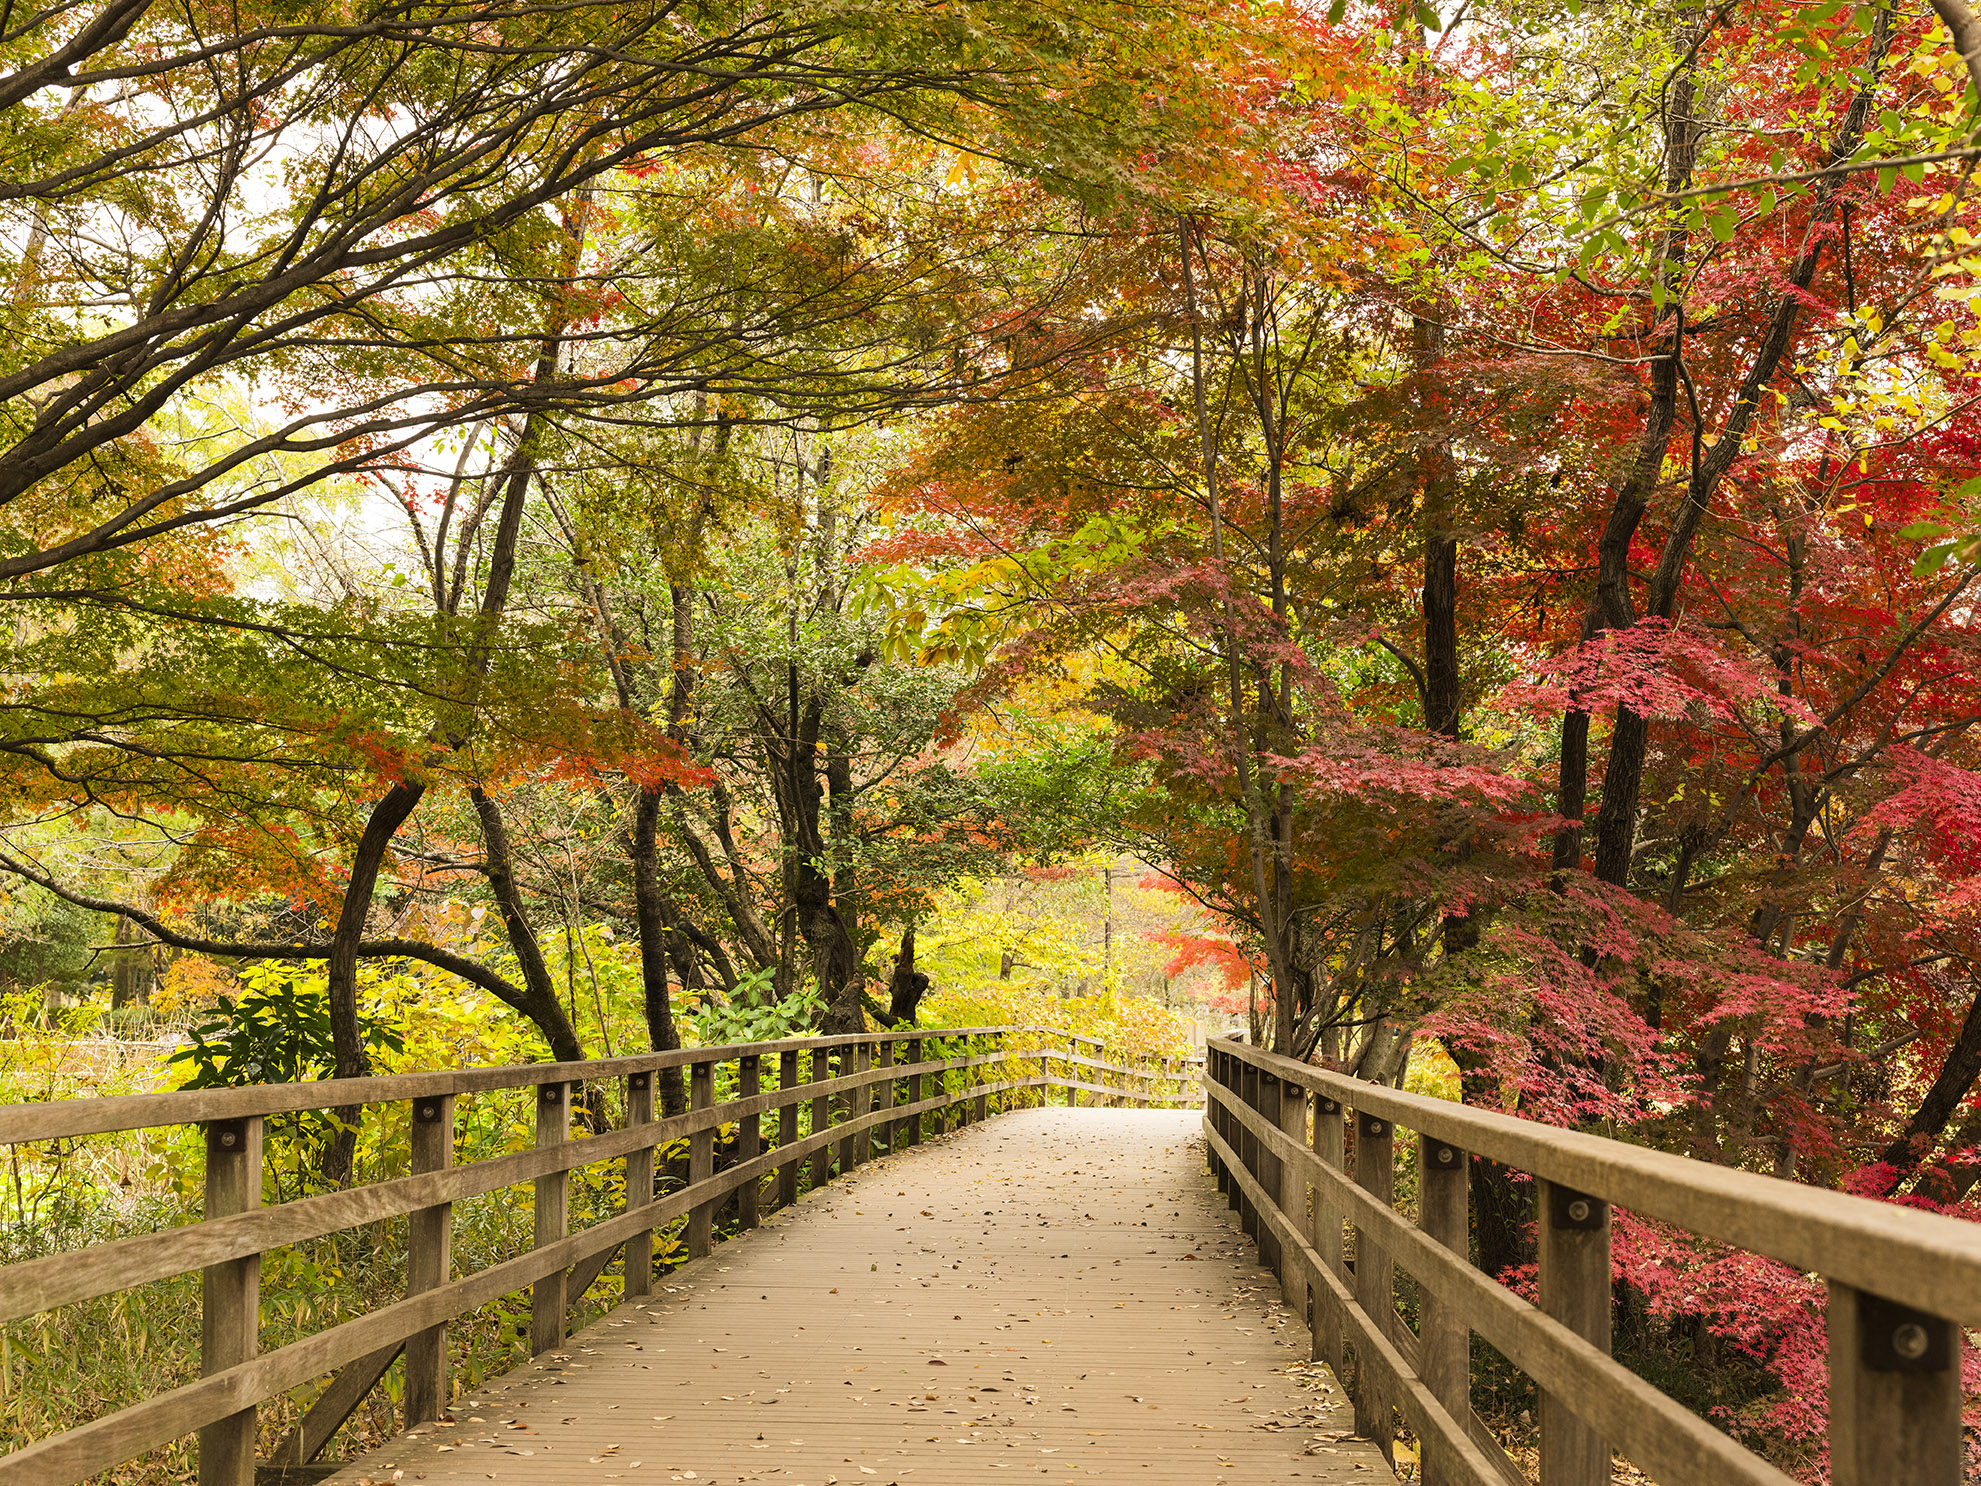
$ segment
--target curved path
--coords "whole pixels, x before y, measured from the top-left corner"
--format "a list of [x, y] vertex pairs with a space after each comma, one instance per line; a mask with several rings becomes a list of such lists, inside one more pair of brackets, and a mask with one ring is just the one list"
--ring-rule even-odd
[[338, 1486], [401, 1481], [447, 1486], [692, 1482], [700, 1486], [888, 1486], [1016, 1486], [1019, 1481], [1200, 1486], [1387, 1481], [1387, 1470], [1371, 1443], [1350, 1439], [1351, 1409], [1323, 1367], [1305, 1364], [1308, 1337], [1234, 1225], [1203, 1166], [1200, 1111], [1050, 1109], [1009, 1114], [874, 1162], [668, 1277], [652, 1303], [619, 1307], [554, 1353], [459, 1402], [449, 1422], [427, 1426], [329, 1478]]

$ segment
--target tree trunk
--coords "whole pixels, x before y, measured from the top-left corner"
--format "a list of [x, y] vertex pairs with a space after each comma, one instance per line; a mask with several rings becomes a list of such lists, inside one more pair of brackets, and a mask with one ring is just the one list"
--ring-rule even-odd
[[[672, 1014], [668, 973], [669, 925], [657, 874], [657, 829], [663, 797], [659, 789], [642, 790], [636, 808], [630, 851], [643, 980], [643, 1009], [653, 1051], [672, 1051], [680, 1046], [679, 1031]], [[659, 1086], [663, 1115], [679, 1115], [685, 1107], [680, 1068], [662, 1069]]]
[[[370, 1075], [371, 1067], [358, 1013], [356, 981], [359, 942], [363, 939], [376, 882], [392, 839], [423, 797], [425, 784], [404, 778], [390, 788], [371, 810], [357, 848], [326, 962], [328, 1011], [332, 1035], [335, 1077], [358, 1078]], [[322, 1173], [326, 1181], [340, 1186], [351, 1180], [361, 1106], [343, 1106], [333, 1111], [338, 1127], [324, 1153]]]
[[890, 982], [890, 1016], [898, 1023], [913, 1024], [921, 1001], [930, 984], [929, 977], [916, 969], [916, 929], [912, 924], [904, 929]]
[[490, 888], [511, 947], [517, 957], [529, 1003], [525, 1013], [542, 1034], [555, 1060], [562, 1062], [583, 1061], [587, 1055], [561, 1003], [514, 877], [513, 855], [499, 806], [478, 784], [469, 791], [484, 837], [482, 872]]

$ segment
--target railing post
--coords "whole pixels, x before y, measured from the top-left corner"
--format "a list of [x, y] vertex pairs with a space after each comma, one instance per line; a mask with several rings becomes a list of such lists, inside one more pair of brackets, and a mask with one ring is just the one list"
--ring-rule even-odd
[[[831, 1181], [833, 1158], [833, 1141], [822, 1141], [815, 1149], [811, 1158], [811, 1184], [814, 1191], [824, 1188]], [[817, 1095], [811, 1102], [811, 1130], [814, 1138], [831, 1129], [831, 1101], [829, 1096]], [[832, 1076], [832, 1049], [814, 1047], [810, 1056], [811, 1081], [816, 1084], [828, 1081]]]
[[[447, 1322], [442, 1322], [409, 1338], [405, 1345], [404, 1393], [406, 1424], [410, 1427], [437, 1419], [447, 1409]], [[451, 1269], [451, 1202], [412, 1211], [408, 1218], [407, 1294], [411, 1296], [447, 1284]], [[455, 1124], [453, 1095], [449, 1094], [412, 1100], [410, 1128], [410, 1169], [415, 1174], [445, 1170], [453, 1165]]]
[[1963, 1479], [1961, 1330], [1950, 1322], [1832, 1281], [1828, 1288], [1828, 1311], [1831, 1480], [1837, 1486], [1952, 1486]]
[[[1257, 1143], [1242, 1120], [1234, 1119], [1235, 1145], [1243, 1167], [1256, 1179], [1259, 1174]], [[1259, 1107], [1258, 1072], [1256, 1065], [1247, 1060], [1239, 1062], [1238, 1077], [1240, 1101], [1254, 1111]], [[1242, 1231], [1256, 1242], [1258, 1238], [1257, 1216], [1239, 1184], [1234, 1183], [1229, 1199], [1239, 1212]]]
[[1075, 1085], [1081, 1076], [1081, 1071], [1073, 1060], [1079, 1056], [1079, 1043], [1077, 1038], [1069, 1034], [1067, 1045], [1068, 1086], [1066, 1090], [1066, 1104], [1068, 1108], [1079, 1107], [1079, 1090]]
[[[1230, 1143], [1229, 1116], [1224, 1106], [1212, 1091], [1213, 1087], [1225, 1090], [1227, 1060], [1215, 1047], [1207, 1048], [1205, 1071], [1205, 1103], [1207, 1118], [1214, 1132], [1228, 1144]], [[1228, 1164], [1220, 1154], [1211, 1156], [1211, 1164], [1218, 1191], [1228, 1197], [1233, 1186]]]
[[[207, 1266], [202, 1272], [201, 1375], [211, 1375], [249, 1360], [258, 1353], [259, 1253]], [[234, 1215], [260, 1207], [263, 1127], [261, 1117], [251, 1116], [206, 1125], [205, 1219]], [[253, 1406], [199, 1429], [198, 1486], [253, 1486], [258, 1413]]]
[[[1469, 1417], [1469, 1331], [1435, 1290], [1419, 1278], [1419, 1373], [1430, 1392], [1462, 1427]], [[1468, 1253], [1469, 1205], [1469, 1165], [1465, 1153], [1430, 1136], [1419, 1137], [1419, 1228], [1462, 1258]], [[1441, 1464], [1427, 1452], [1422, 1465], [1425, 1486], [1450, 1486]]]
[[[841, 1142], [841, 1171], [849, 1173], [870, 1156], [869, 1135], [866, 1130], [856, 1130], [844, 1137]], [[847, 1117], [849, 1124], [858, 1120], [871, 1109], [871, 1086], [861, 1084], [849, 1091], [846, 1097]], [[863, 1041], [852, 1045], [842, 1053], [841, 1072], [847, 1072], [846, 1064], [850, 1057], [852, 1075], [856, 1077], [870, 1071], [870, 1046]]]
[[[1281, 1189], [1281, 1164], [1264, 1138], [1255, 1134], [1255, 1172], [1269, 1207], [1277, 1202]], [[1266, 1211], [1256, 1213], [1256, 1238], [1261, 1264], [1284, 1282], [1284, 1268], [1280, 1244]], [[1261, 1069], [1258, 1080], [1256, 1108], [1264, 1124], [1275, 1128], [1279, 1126], [1283, 1090], [1279, 1077]]]
[[[1376, 1327], [1387, 1335], [1395, 1312], [1393, 1260], [1374, 1233], [1357, 1225], [1355, 1232], [1355, 1300]], [[1394, 1204], [1394, 1134], [1390, 1121], [1358, 1111], [1354, 1177], [1358, 1185], [1386, 1206]], [[1357, 1432], [1373, 1440], [1386, 1460], [1393, 1460], [1393, 1421], [1390, 1401], [1373, 1358], [1358, 1354], [1356, 1371], [1355, 1414]]]
[[[1346, 1279], [1344, 1256], [1344, 1212], [1327, 1188], [1314, 1188], [1312, 1240], [1324, 1263], [1338, 1279]], [[1315, 1100], [1311, 1146], [1321, 1162], [1337, 1173], [1345, 1173], [1345, 1130], [1342, 1104], [1329, 1096], [1319, 1095]], [[1315, 1291], [1312, 1321], [1313, 1356], [1339, 1370], [1342, 1362], [1342, 1319], [1333, 1290], [1323, 1285]]]
[[[738, 1189], [738, 1226], [744, 1230], [756, 1228], [760, 1223], [760, 1180], [751, 1179]], [[737, 1155], [740, 1163], [752, 1160], [761, 1153], [761, 1130], [760, 1115], [752, 1113], [740, 1118]], [[760, 1058], [756, 1055], [746, 1055], [739, 1059], [738, 1093], [740, 1098], [749, 1099], [761, 1092]]]
[[[715, 1129], [709, 1126], [690, 1135], [689, 1166], [690, 1186], [710, 1180], [714, 1174], [714, 1153]], [[690, 1259], [707, 1256], [712, 1246], [712, 1222], [715, 1205], [714, 1200], [706, 1200], [691, 1207], [687, 1232]], [[690, 1089], [690, 1110], [706, 1110], [713, 1106], [713, 1062], [696, 1060], [691, 1066]]]
[[[922, 1100], [923, 1075], [917, 1071], [909, 1074], [907, 1080], [907, 1096], [910, 1106], [919, 1104]], [[913, 1146], [921, 1144], [923, 1139], [924, 1114], [918, 1110], [909, 1122], [907, 1134], [907, 1144]], [[916, 1038], [907, 1043], [908, 1060], [911, 1066], [918, 1067], [924, 1060], [924, 1045], [922, 1039]]]
[[[535, 1356], [559, 1348], [563, 1343], [567, 1300], [567, 1269], [562, 1266], [532, 1284], [531, 1355]], [[534, 1179], [534, 1248], [541, 1248], [568, 1235], [568, 1168]], [[538, 1086], [535, 1107], [535, 1143], [538, 1149], [566, 1144], [569, 1138], [570, 1086], [562, 1083], [548, 1083]]]
[[[798, 1198], [799, 1163], [788, 1160], [777, 1167], [777, 1202], [782, 1208], [795, 1205]], [[798, 1140], [799, 1108], [797, 1101], [787, 1101], [779, 1107], [778, 1143], [780, 1148], [788, 1148]], [[799, 1084], [799, 1053], [794, 1050], [780, 1053], [779, 1072], [780, 1088], [788, 1091]]]
[[[1282, 1080], [1277, 1122], [1279, 1128], [1298, 1147], [1305, 1147], [1308, 1134], [1308, 1096], [1305, 1086]], [[1281, 1211], [1297, 1233], [1308, 1212], [1307, 1185], [1296, 1162], [1280, 1159], [1279, 1166], [1278, 1202]], [[1304, 1317], [1308, 1314], [1308, 1290], [1303, 1264], [1295, 1257], [1298, 1248], [1289, 1251], [1282, 1245], [1281, 1287], [1284, 1300], [1297, 1316]]]
[[[653, 1268], [653, 1232], [650, 1226], [628, 1237], [623, 1250], [624, 1293], [627, 1298], [650, 1296], [652, 1292]], [[627, 1212], [653, 1203], [655, 1152], [651, 1145], [628, 1153], [623, 1162]], [[654, 1073], [634, 1072], [626, 1079], [626, 1124], [629, 1129], [652, 1123], [655, 1110]]]
[[[1609, 1214], [1607, 1202], [1537, 1178], [1540, 1196], [1538, 1221], [1539, 1301], [1542, 1310], [1605, 1352], [1610, 1351], [1612, 1306]], [[1543, 1391], [1540, 1402], [1540, 1473], [1542, 1486], [1610, 1486], [1611, 1464], [1608, 1442], [1560, 1400]]]
[[[896, 1103], [897, 1079], [890, 1077], [875, 1086], [874, 1105], [889, 1115], [875, 1129], [885, 1132], [886, 1154], [894, 1154], [899, 1148], [899, 1119], [891, 1115]], [[876, 1048], [876, 1066], [881, 1069], [891, 1069], [895, 1061], [895, 1044], [891, 1041], [881, 1041]]]
[[[971, 1118], [978, 1123], [989, 1119], [989, 1094], [979, 1091], [972, 1102]], [[980, 1090], [986, 1081], [985, 1067], [995, 1065], [975, 1065], [970, 1071], [972, 1081]]]

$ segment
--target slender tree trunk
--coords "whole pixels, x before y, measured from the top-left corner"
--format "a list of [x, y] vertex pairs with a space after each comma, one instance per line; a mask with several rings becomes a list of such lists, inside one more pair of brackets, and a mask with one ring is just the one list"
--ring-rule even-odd
[[[359, 943], [363, 938], [376, 883], [392, 839], [422, 798], [426, 785], [404, 778], [389, 789], [371, 811], [359, 841], [326, 961], [328, 1010], [332, 1036], [335, 1075], [341, 1079], [369, 1076], [371, 1067], [358, 1011], [356, 979]], [[325, 1151], [321, 1172], [328, 1182], [340, 1185], [351, 1180], [361, 1106], [345, 1106], [333, 1111], [338, 1127]]]
[[[668, 925], [664, 897], [658, 881], [657, 830], [663, 799], [660, 789], [643, 790], [637, 803], [630, 851], [637, 922], [639, 930], [643, 987], [643, 1009], [653, 1051], [672, 1051], [680, 1046], [679, 1030], [672, 1014], [668, 972]], [[685, 1107], [680, 1068], [661, 1069], [660, 1090], [663, 1115], [680, 1114]]]
[[484, 847], [482, 868], [511, 947], [516, 956], [530, 1003], [526, 1014], [544, 1038], [554, 1058], [559, 1062], [584, 1061], [586, 1053], [561, 1002], [515, 879], [512, 850], [499, 805], [477, 784], [468, 791], [483, 833]]

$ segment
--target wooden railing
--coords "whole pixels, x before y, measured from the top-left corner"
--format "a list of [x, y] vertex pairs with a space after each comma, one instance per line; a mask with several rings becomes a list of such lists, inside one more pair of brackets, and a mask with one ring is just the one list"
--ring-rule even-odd
[[[626, 1296], [652, 1293], [654, 1230], [684, 1216], [688, 1257], [709, 1252], [717, 1210], [732, 1203], [739, 1228], [754, 1228], [765, 1210], [797, 1201], [805, 1175], [814, 1189], [872, 1157], [877, 1139], [891, 1152], [992, 1113], [1046, 1101], [1051, 1086], [1107, 1102], [1139, 1105], [1195, 1103], [1185, 1067], [1160, 1060], [1109, 1061], [1099, 1044], [1041, 1028], [979, 1027], [913, 1030], [682, 1050], [585, 1062], [474, 1069], [0, 1107], [0, 1143], [38, 1142], [192, 1123], [205, 1126], [205, 1213], [202, 1222], [0, 1267], [0, 1324], [195, 1271], [201, 1274], [202, 1377], [0, 1457], [0, 1486], [66, 1486], [197, 1431], [200, 1486], [253, 1486], [259, 1405], [298, 1386], [335, 1375], [260, 1472], [265, 1479], [310, 1481], [332, 1469], [310, 1464], [402, 1353], [407, 1426], [437, 1418], [448, 1404], [447, 1322], [528, 1288], [533, 1354], [561, 1346], [571, 1308], [622, 1250]], [[405, 1298], [266, 1353], [257, 1346], [261, 1254], [285, 1246], [400, 1216], [409, 1220]], [[270, 1116], [398, 1102], [409, 1106], [410, 1172], [406, 1175], [263, 1207], [263, 1122]], [[525, 1254], [453, 1278], [452, 1203], [529, 1182], [534, 1186], [533, 1245]], [[534, 1148], [455, 1166], [456, 1097], [533, 1089]], [[605, 1162], [623, 1163], [625, 1210], [574, 1233], [569, 1230], [570, 1173]], [[572, 1140], [571, 1113], [611, 1080], [623, 1087], [624, 1126]], [[686, 1185], [657, 1194], [655, 1148], [686, 1140]], [[687, 1070], [685, 1112], [656, 1119], [656, 1076]], [[735, 1125], [734, 1163], [716, 1172], [717, 1129]], [[736, 1097], [715, 1102], [716, 1069], [733, 1063]]]
[[[1793, 1486], [1792, 1479], [1611, 1358], [1611, 1204], [1826, 1278], [1833, 1486], [1954, 1486], [1963, 1479], [1961, 1356], [1965, 1329], [1981, 1326], [1981, 1225], [1696, 1161], [1352, 1079], [1222, 1038], [1211, 1042], [1205, 1074], [1207, 1148], [1220, 1185], [1280, 1279], [1288, 1302], [1311, 1319], [1314, 1353], [1351, 1378], [1357, 1428], [1391, 1451], [1397, 1413], [1419, 1439], [1424, 1480], [1436, 1486], [1522, 1486], [1525, 1479], [1469, 1405], [1470, 1336], [1480, 1335], [1535, 1383], [1541, 1395], [1539, 1458], [1542, 1486], [1610, 1486], [1613, 1449], [1665, 1486]], [[1475, 1157], [1531, 1174], [1537, 1192], [1538, 1306], [1467, 1262], [1469, 1169]], [[1416, 1221], [1392, 1205], [1396, 1127], [1418, 1135]], [[1415, 1279], [1420, 1324], [1413, 1331], [1396, 1309], [1395, 1268]]]

